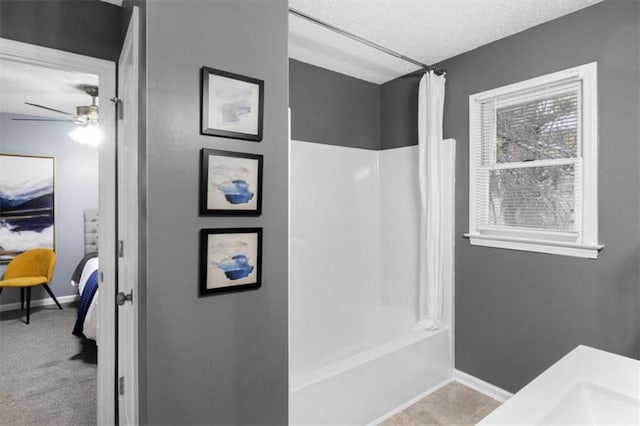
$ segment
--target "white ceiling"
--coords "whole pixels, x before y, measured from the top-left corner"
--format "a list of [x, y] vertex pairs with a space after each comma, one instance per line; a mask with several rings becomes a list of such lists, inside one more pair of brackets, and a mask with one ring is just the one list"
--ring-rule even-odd
[[93, 75], [47, 68], [23, 63], [5, 60], [0, 60], [0, 112], [29, 115], [48, 118], [57, 118], [64, 119], [72, 117], [27, 105], [24, 102], [33, 103], [64, 111], [75, 115], [77, 105], [91, 105], [91, 97], [77, 86], [82, 85], [91, 85], [98, 86], [98, 77]]
[[[430, 65], [591, 5], [603, 0], [289, 0], [289, 6], [313, 17], [355, 34], [411, 58]], [[301, 61], [379, 84], [419, 69], [414, 65], [366, 46], [308, 21], [289, 14], [289, 56]]]

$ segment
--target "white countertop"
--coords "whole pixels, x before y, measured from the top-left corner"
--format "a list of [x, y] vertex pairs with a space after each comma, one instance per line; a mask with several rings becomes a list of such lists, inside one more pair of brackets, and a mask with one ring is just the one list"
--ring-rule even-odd
[[485, 425], [508, 424], [556, 424], [605, 425], [619, 424], [640, 425], [640, 361], [585, 346], [580, 345], [540, 375], [478, 424]]

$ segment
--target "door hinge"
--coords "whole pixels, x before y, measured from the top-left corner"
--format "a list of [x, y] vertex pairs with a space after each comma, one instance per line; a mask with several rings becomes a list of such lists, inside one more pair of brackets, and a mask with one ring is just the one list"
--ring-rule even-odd
[[119, 378], [119, 389], [118, 391], [119, 395], [124, 395], [125, 393], [125, 378], [124, 376]]
[[118, 257], [122, 258], [123, 256], [124, 258], [124, 244], [123, 240], [119, 240], [118, 243]]
[[123, 101], [117, 97], [114, 97], [110, 98], [111, 103], [112, 101], [116, 106], [117, 114], [119, 119], [122, 120], [124, 117], [124, 108]]

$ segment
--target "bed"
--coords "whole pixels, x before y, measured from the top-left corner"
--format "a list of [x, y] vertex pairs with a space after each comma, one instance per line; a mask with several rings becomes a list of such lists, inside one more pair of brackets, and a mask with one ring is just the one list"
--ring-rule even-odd
[[72, 333], [79, 337], [85, 336], [88, 339], [97, 340], [97, 313], [99, 296], [98, 283], [98, 271], [99, 267], [98, 248], [98, 221], [99, 217], [97, 208], [84, 211], [84, 247], [85, 254], [76, 267], [71, 278], [71, 285], [78, 288], [80, 299], [76, 321]]

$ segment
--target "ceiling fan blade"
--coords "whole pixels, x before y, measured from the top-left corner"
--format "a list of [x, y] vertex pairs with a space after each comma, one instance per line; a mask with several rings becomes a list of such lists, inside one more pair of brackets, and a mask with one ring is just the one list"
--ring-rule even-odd
[[25, 104], [36, 107], [59, 113], [75, 117], [75, 115], [70, 113], [59, 110], [52, 108], [36, 104], [27, 102], [25, 102]]
[[47, 119], [41, 118], [43, 119], [37, 118], [12, 118], [12, 120], [17, 121], [39, 121], [60, 122], [68, 122], [75, 123], [78, 121], [74, 120], [56, 119]]

